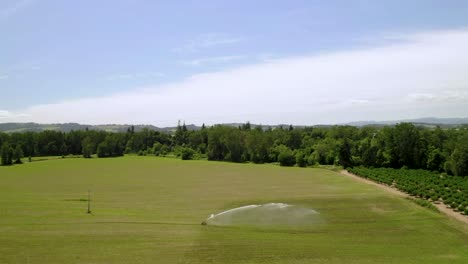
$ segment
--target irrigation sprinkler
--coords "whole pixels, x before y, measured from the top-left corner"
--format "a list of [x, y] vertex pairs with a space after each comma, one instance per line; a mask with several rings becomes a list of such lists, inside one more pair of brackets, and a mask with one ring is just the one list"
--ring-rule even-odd
[[91, 201], [90, 190], [88, 190], [88, 200], [87, 198], [88, 202], [87, 213], [90, 214], [91, 214]]

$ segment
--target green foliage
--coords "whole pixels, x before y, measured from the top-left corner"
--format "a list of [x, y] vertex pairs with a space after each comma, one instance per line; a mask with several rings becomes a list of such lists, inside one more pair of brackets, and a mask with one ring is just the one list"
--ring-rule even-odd
[[311, 154], [307, 157], [307, 165], [312, 166], [317, 165], [318, 163], [318, 161], [316, 159], [314, 154], [313, 153]]
[[6, 141], [4, 144], [3, 142], [1, 149], [0, 148], [1, 156], [1, 165], [5, 166], [12, 165], [13, 163], [13, 149]]
[[436, 212], [439, 212], [438, 208], [435, 205], [428, 201], [423, 199], [413, 198], [409, 198], [407, 199], [421, 206], [429, 209]]
[[106, 157], [110, 157], [123, 156], [124, 152], [124, 148], [123, 137], [118, 134], [110, 134], [106, 136], [105, 140], [98, 145], [97, 150], [97, 156], [101, 158]]
[[468, 134], [465, 134], [459, 141], [459, 142], [450, 156], [448, 163], [447, 169], [454, 175], [459, 176], [468, 176]]
[[443, 164], [445, 163], [445, 159], [443, 153], [437, 148], [433, 146], [431, 146], [428, 150], [427, 165], [427, 169], [433, 171], [442, 171], [443, 169]]
[[[203, 126], [201, 130], [190, 130], [184, 123], [179, 123], [175, 131], [171, 133], [164, 133], [144, 128], [138, 131], [131, 127], [124, 133], [114, 133], [92, 130], [63, 132], [53, 131], [14, 133], [10, 134], [0, 133], [0, 147], [5, 142], [14, 147], [19, 146], [24, 156], [51, 156], [81, 155], [88, 158], [96, 153], [100, 157], [111, 157], [120, 156], [124, 153], [145, 153], [158, 156], [174, 155], [180, 157], [182, 148], [192, 148], [196, 156], [206, 157], [210, 160], [259, 163], [278, 162], [281, 150], [285, 147], [292, 151], [294, 162], [299, 166], [330, 165], [346, 167], [358, 166], [400, 168], [404, 166], [413, 169], [425, 169], [460, 176], [468, 176], [468, 129], [463, 127], [455, 129], [423, 128], [405, 122], [395, 126], [358, 128], [349, 126], [311, 127], [268, 127], [254, 126], [249, 123], [243, 124], [238, 127], [223, 125], [208, 127]], [[296, 153], [304, 153], [302, 157]], [[284, 153], [281, 158], [284, 162]]]
[[229, 129], [229, 128], [222, 126], [215, 126], [211, 128], [210, 127], [208, 134], [208, 144], [207, 148], [208, 160], [223, 160], [226, 155], [228, 151], [228, 150], [224, 143], [224, 139], [223, 138], [226, 133], [225, 131]]
[[[265, 132], [257, 128], [253, 130], [250, 130], [246, 136], [246, 147], [247, 157], [246, 159], [251, 161], [254, 163], [263, 163], [269, 161], [269, 148], [271, 144], [271, 140], [270, 139]], [[274, 160], [276, 161], [276, 157]]]
[[338, 156], [340, 164], [343, 168], [347, 168], [353, 165], [351, 153], [351, 146], [350, 142], [346, 139], [340, 144], [339, 149], [339, 151]]
[[83, 157], [86, 158], [90, 158], [94, 151], [94, 145], [90, 137], [86, 137], [82, 142], [82, 149]]
[[15, 164], [20, 164], [22, 163], [21, 158], [23, 158], [24, 155], [23, 154], [22, 148], [18, 145], [13, 149], [12, 155], [12, 159]]
[[301, 151], [297, 151], [296, 154], [296, 162], [297, 166], [301, 167], [305, 167], [307, 166], [307, 162], [305, 158], [304, 153]]
[[187, 148], [183, 148], [181, 154], [181, 159], [184, 160], [189, 160], [193, 159], [193, 157], [195, 153], [195, 151], [193, 149], [186, 147]]
[[162, 154], [161, 151], [163, 145], [159, 142], [155, 142], [153, 145], [152, 150], [151, 148], [151, 153], [157, 156], [158, 156]]
[[377, 182], [395, 186], [400, 190], [414, 196], [428, 200], [437, 201], [441, 199], [446, 205], [450, 205], [454, 209], [464, 211], [462, 210], [468, 203], [468, 177], [449, 176], [424, 170], [402, 169], [380, 168], [371, 169], [360, 167], [349, 169], [349, 171], [357, 175], [373, 180]]
[[293, 154], [292, 150], [288, 148], [288, 147], [284, 145], [280, 145], [279, 148], [278, 162], [279, 162], [281, 166], [294, 166], [294, 165], [296, 162], [295, 156]]

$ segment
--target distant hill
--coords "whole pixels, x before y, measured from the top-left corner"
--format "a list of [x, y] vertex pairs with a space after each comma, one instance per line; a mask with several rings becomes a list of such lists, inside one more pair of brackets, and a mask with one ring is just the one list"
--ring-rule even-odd
[[382, 121], [361, 121], [351, 122], [343, 124], [344, 125], [359, 126], [367, 126], [369, 125], [374, 126], [378, 126], [393, 125], [404, 122], [411, 123], [418, 125], [433, 127], [438, 125], [442, 127], [454, 127], [462, 125], [468, 125], [468, 118], [443, 118], [425, 117], [427, 118], [409, 119], [402, 120]]
[[[66, 132], [73, 130], [86, 130], [84, 129], [113, 132], [126, 132], [132, 125], [126, 124], [122, 124], [89, 125], [74, 123], [52, 124], [24, 123], [0, 123], [0, 132], [12, 133], [17, 132], [35, 131], [38, 132], [46, 130], [52, 130]], [[394, 125], [403, 122], [409, 122], [417, 125], [429, 127], [441, 126], [446, 128], [451, 127], [457, 127], [463, 125], [468, 125], [468, 118], [432, 118], [409, 119], [405, 120], [381, 121], [361, 121], [345, 123], [338, 125], [347, 125], [360, 127], [363, 126], [377, 126]], [[140, 131], [145, 128], [152, 130], [169, 133], [176, 130], [176, 126], [172, 127], [158, 127], [151, 125], [134, 125], [133, 124], [135, 131]], [[275, 125], [267, 125], [251, 124], [252, 129], [260, 126], [264, 129], [282, 127], [286, 129], [290, 126], [285, 124]], [[197, 130], [201, 129], [201, 126], [191, 124], [186, 126], [188, 130]], [[241, 123], [226, 123], [222, 125], [237, 127], [244, 125]], [[310, 125], [317, 127], [328, 127], [333, 125]], [[297, 127], [305, 127], [303, 126], [294, 126]]]
[[[102, 131], [115, 132], [124, 132], [133, 125], [120, 125], [116, 124], [96, 125], [89, 125], [74, 123], [52, 124], [25, 123], [0, 123], [0, 132], [5, 132], [9, 133], [20, 132], [33, 131], [38, 132], [48, 130], [53, 130], [57, 131], [68, 132], [74, 130], [85, 130], [85, 129]], [[134, 125], [135, 131], [140, 131], [144, 128], [157, 131], [168, 132], [175, 130], [175, 127], [160, 128], [155, 126], [149, 125]]]

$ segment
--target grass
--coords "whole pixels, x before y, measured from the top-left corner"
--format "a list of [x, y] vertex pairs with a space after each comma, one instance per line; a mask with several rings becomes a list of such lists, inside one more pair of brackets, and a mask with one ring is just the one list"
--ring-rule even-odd
[[439, 212], [438, 208], [435, 205], [428, 201], [423, 199], [417, 198], [406, 198], [409, 200], [423, 207], [427, 208], [436, 212]]
[[[468, 227], [403, 198], [395, 197], [375, 187], [356, 182], [333, 171], [317, 168], [285, 168], [277, 166], [200, 161], [183, 161], [167, 158], [129, 156], [121, 158], [99, 159], [56, 159], [0, 168], [0, 263], [259, 263], [466, 263], [468, 259]], [[326, 223], [315, 228], [302, 230], [203, 226], [199, 224], [211, 214], [242, 205], [267, 202], [284, 202], [313, 208], [322, 214]], [[87, 202], [83, 202], [90, 188], [92, 195], [92, 215], [86, 214]]]

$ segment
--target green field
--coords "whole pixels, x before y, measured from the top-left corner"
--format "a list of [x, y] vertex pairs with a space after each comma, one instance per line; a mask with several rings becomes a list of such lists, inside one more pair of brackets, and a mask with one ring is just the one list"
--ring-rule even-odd
[[[329, 170], [305, 168], [286, 168], [273, 165], [258, 165], [200, 161], [186, 161], [164, 158], [130, 156], [121, 158], [101, 159], [70, 158], [41, 161], [8, 167], [0, 167], [0, 263], [240, 263], [468, 263], [468, 228], [462, 224], [401, 198], [393, 196], [375, 187], [358, 182]], [[302, 229], [203, 226], [199, 224], [213, 213], [244, 205], [270, 202], [284, 202], [312, 208], [320, 212], [326, 222], [314, 228]], [[87, 189], [92, 189], [92, 215], [86, 214]]]

